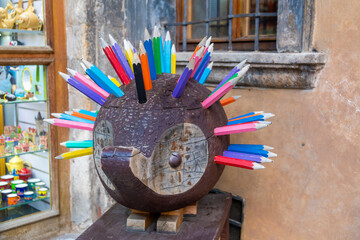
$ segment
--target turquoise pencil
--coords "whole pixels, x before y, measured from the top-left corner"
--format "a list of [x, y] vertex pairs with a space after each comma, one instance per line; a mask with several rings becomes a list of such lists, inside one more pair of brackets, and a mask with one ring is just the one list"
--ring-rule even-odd
[[86, 140], [82, 141], [68, 141], [60, 143], [60, 145], [68, 148], [86, 148], [93, 147], [93, 140]]
[[168, 30], [166, 35], [164, 47], [164, 61], [165, 73], [171, 73], [171, 51], [172, 43], [170, 35]]
[[199, 83], [203, 85], [207, 79], [212, 70], [213, 64], [213, 62], [211, 62], [205, 69], [202, 74], [200, 78]]

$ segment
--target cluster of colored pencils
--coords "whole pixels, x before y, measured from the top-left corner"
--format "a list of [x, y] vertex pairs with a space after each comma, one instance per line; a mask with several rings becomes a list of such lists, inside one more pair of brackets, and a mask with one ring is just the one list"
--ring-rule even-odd
[[[224, 151], [223, 156], [215, 156], [215, 163], [226, 165], [244, 168], [249, 169], [259, 169], [266, 168], [259, 163], [273, 162], [272, 160], [266, 157], [277, 157], [274, 153], [267, 151], [274, 148], [264, 145], [238, 144], [231, 144], [228, 149], [228, 151]], [[255, 111], [257, 112], [252, 112], [235, 117], [228, 120], [227, 126], [219, 127], [214, 129], [214, 134], [217, 136], [221, 135], [225, 135], [244, 132], [255, 131], [269, 126], [272, 123], [265, 120], [276, 115], [269, 113], [265, 113], [262, 111]]]

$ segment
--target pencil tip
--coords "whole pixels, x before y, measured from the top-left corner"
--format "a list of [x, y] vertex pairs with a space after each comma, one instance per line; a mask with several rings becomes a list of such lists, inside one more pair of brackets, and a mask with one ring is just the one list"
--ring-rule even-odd
[[111, 34], [108, 35], [110, 40], [111, 45], [115, 45], [113, 44], [118, 43], [116, 41]]
[[100, 37], [101, 46], [104, 50], [107, 46], [108, 48], [108, 45], [103, 38]]
[[189, 70], [193, 70], [194, 68], [195, 62], [195, 58], [192, 58], [188, 64], [187, 67]]
[[139, 64], [140, 62], [140, 58], [139, 60], [138, 54], [134, 54], [133, 59], [133, 64]]
[[171, 50], [172, 54], [176, 53], [176, 49], [174, 44], [172, 44], [172, 49]]
[[209, 63], [207, 67], [208, 68], [211, 70], [212, 70], [213, 64], [214, 62], [213, 61]]
[[210, 44], [212, 39], [212, 36], [210, 36], [207, 40], [205, 46], [205, 47], [209, 47]]
[[238, 96], [234, 96], [232, 97], [236, 100], [240, 98], [242, 96], [240, 95], [236, 95]]
[[65, 114], [72, 115], [73, 111], [65, 111]]
[[202, 47], [200, 46], [205, 46], [205, 44], [207, 40], [207, 36], [205, 36], [200, 42], [198, 45], [198, 46]]
[[259, 169], [264, 169], [265, 167], [263, 165], [253, 162], [253, 168], [254, 170]]
[[43, 119], [43, 121], [50, 124], [54, 124], [55, 120], [54, 122], [54, 119]]
[[66, 68], [69, 73], [73, 76], [76, 75], [77, 72], [75, 70], [68, 68]]
[[268, 154], [267, 154], [269, 158], [272, 157], [277, 157], [277, 154], [272, 152], [268, 151]]
[[171, 37], [169, 31], [167, 31], [165, 39], [165, 41], [171, 41]]
[[60, 146], [66, 147], [66, 142], [62, 142], [61, 141]]
[[266, 163], [273, 162], [273, 160], [265, 157], [261, 157], [261, 161], [262, 163]]
[[61, 113], [51, 113], [51, 117], [52, 116], [56, 118], [60, 118], [61, 117]]
[[62, 159], [64, 158], [60, 155], [59, 155], [54, 158], [56, 159]]
[[63, 73], [59, 71], [58, 73], [59, 73], [62, 78], [66, 81], [68, 81], [68, 80], [70, 77], [70, 75]]
[[270, 150], [275, 149], [273, 147], [265, 145], [263, 145], [263, 150]]
[[150, 39], [151, 39], [150, 35], [147, 28], [145, 28], [144, 33], [144, 40], [146, 41]]

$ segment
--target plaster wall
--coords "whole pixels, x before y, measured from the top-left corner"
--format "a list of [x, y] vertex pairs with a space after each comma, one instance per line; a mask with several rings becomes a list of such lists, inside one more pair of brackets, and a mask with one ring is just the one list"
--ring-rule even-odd
[[254, 110], [265, 110], [276, 114], [271, 126], [258, 132], [238, 134], [231, 137], [231, 143], [261, 143], [273, 146], [278, 155], [273, 164], [266, 164], [266, 169], [259, 171], [251, 171], [227, 167], [216, 187], [233, 193], [245, 198], [245, 214], [242, 232], [242, 239], [360, 239], [360, 201], [359, 182], [360, 152], [359, 148], [360, 112], [359, 84], [360, 72], [358, 67], [360, 54], [359, 43], [360, 36], [359, 25], [360, 17], [357, 12], [360, 7], [360, 1], [318, 0], [316, 4], [315, 27], [315, 50], [327, 53], [327, 62], [319, 77], [318, 86], [313, 90], [236, 89], [229, 94], [242, 96], [238, 103], [226, 107], [227, 114], [231, 117]]

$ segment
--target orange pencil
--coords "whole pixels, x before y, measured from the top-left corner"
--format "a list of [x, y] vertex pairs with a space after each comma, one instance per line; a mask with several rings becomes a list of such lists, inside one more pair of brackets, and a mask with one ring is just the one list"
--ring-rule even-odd
[[140, 41], [139, 46], [139, 53], [141, 65], [143, 78], [145, 90], [149, 90], [152, 89], [152, 85], [150, 72], [148, 60], [147, 54], [144, 46], [142, 42], [143, 41]]
[[248, 114], [242, 115], [241, 115], [237, 117], [232, 118], [228, 120], [229, 122], [238, 120], [250, 117], [253, 117], [264, 114], [264, 112], [262, 111], [256, 111]]
[[84, 114], [74, 111], [65, 111], [66, 114], [81, 118], [93, 121], [97, 120], [96, 119], [96, 117], [94, 117]]
[[240, 94], [239, 96], [235, 96], [224, 99], [220, 101], [221, 105], [224, 106], [230, 104], [234, 102], [241, 97]]
[[199, 43], [196, 47], [196, 48], [193, 53], [192, 56], [189, 61], [190, 63], [190, 61], [195, 55], [198, 50], [202, 47], [204, 47], [207, 40], [207, 36], [205, 36]]

